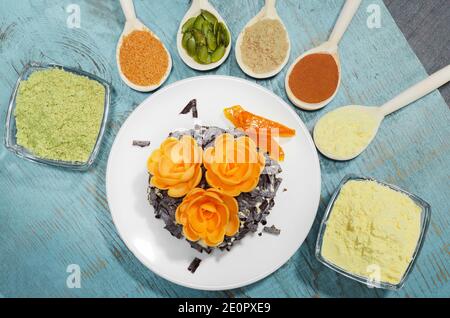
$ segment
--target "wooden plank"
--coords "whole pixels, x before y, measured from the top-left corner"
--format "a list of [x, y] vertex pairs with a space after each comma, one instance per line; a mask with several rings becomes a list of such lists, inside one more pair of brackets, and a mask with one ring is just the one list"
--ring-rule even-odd
[[[383, 0], [400, 29], [405, 36], [408, 42], [426, 69], [430, 74], [450, 64], [450, 39], [448, 35], [450, 32], [450, 4], [448, 0], [432, 0], [422, 1], [418, 0], [414, 1], [406, 0]], [[448, 84], [440, 89], [441, 93], [448, 105], [450, 104], [450, 85]]]
[[450, 41], [446, 35], [450, 31], [450, 27], [448, 23], [450, 16], [449, 6], [448, 1], [444, 0], [415, 1], [401, 0], [384, 0], [385, 4], [402, 32], [418, 56], [426, 67], [441, 67], [447, 65], [449, 61], [448, 52]]
[[[4, 110], [18, 73], [25, 63], [31, 60], [54, 62], [79, 67], [99, 75], [112, 83], [114, 89], [111, 119], [96, 167], [85, 173], [70, 172], [22, 161], [0, 146], [0, 292], [3, 296], [128, 297], [216, 297], [313, 297], [354, 296], [393, 297], [446, 296], [450, 295], [449, 272], [449, 225], [450, 133], [448, 108], [439, 93], [434, 93], [387, 119], [373, 145], [360, 157], [350, 162], [338, 163], [321, 158], [323, 189], [318, 216], [306, 241], [289, 262], [274, 274], [260, 282], [247, 287], [227, 292], [203, 292], [181, 287], [168, 282], [149, 271], [130, 253], [117, 234], [109, 213], [105, 193], [105, 171], [108, 154], [117, 131], [134, 108], [149, 95], [132, 91], [121, 82], [115, 66], [115, 48], [124, 20], [117, 1], [77, 1], [81, 9], [81, 29], [66, 28], [66, 2], [52, 1], [0, 1], [0, 104]], [[318, 263], [313, 254], [319, 223], [331, 194], [343, 176], [348, 173], [369, 175], [396, 184], [421, 196], [431, 204], [433, 209], [432, 224], [418, 263], [404, 289], [397, 293], [371, 289], [340, 276]], [[340, 52], [343, 64], [343, 85], [335, 100], [324, 110], [316, 112], [296, 111], [310, 129], [321, 115], [336, 107], [352, 103], [372, 105], [380, 104], [426, 76], [426, 72], [391, 17], [381, 0], [366, 0], [343, 39]], [[291, 59], [326, 39], [342, 6], [343, 0], [279, 0], [279, 12], [288, 27], [293, 46]], [[184, 66], [176, 51], [175, 38], [178, 23], [188, 6], [188, 1], [134, 0], [139, 17], [159, 34], [172, 53], [174, 68], [168, 83], [200, 74]], [[211, 0], [227, 21], [235, 39], [239, 31], [263, 4], [262, 0]], [[66, 288], [67, 265], [79, 264], [82, 270], [82, 289]], [[368, 4], [378, 4], [381, 10], [382, 29], [369, 29], [366, 24]], [[226, 74], [245, 78], [232, 55], [222, 67], [207, 74]], [[272, 90], [287, 101], [283, 86], [284, 72], [273, 79], [256, 82]], [[5, 121], [5, 111], [0, 113], [0, 123]]]

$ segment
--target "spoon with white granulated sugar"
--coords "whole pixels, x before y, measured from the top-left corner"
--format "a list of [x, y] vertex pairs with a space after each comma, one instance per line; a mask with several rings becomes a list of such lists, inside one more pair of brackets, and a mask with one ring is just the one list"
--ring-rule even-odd
[[450, 64], [419, 83], [408, 89], [390, 101], [379, 107], [369, 107], [356, 105], [341, 107], [326, 114], [316, 123], [313, 134], [316, 146], [321, 153], [327, 157], [335, 160], [342, 161], [353, 159], [363, 152], [369, 145], [375, 137], [383, 119], [390, 114], [410, 104], [435, 90], [450, 81]]
[[[279, 73], [284, 67], [287, 63], [289, 59], [290, 55], [291, 46], [287, 30], [283, 22], [279, 16], [276, 9], [276, 0], [266, 0], [265, 6], [261, 10], [257, 15], [250, 20], [244, 28], [239, 35], [236, 43], [235, 52], [237, 62], [243, 72], [250, 76], [254, 78], [261, 79], [272, 77]], [[285, 58], [281, 64], [280, 64], [274, 69], [270, 71], [262, 73], [257, 73], [252, 70], [249, 66], [245, 64], [242, 54], [241, 48], [244, 36], [246, 31], [250, 27], [265, 19], [275, 20], [280, 23], [284, 30], [288, 45]], [[284, 36], [281, 33], [280, 36]]]

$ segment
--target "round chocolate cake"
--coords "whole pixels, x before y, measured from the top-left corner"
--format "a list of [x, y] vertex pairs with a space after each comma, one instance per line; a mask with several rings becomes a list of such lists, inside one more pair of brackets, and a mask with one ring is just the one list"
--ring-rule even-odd
[[[266, 219], [275, 203], [274, 199], [278, 190], [282, 180], [279, 176], [281, 172], [281, 168], [277, 161], [273, 160], [265, 153], [265, 166], [260, 176], [258, 184], [254, 190], [250, 192], [244, 192], [236, 197], [239, 208], [240, 227], [237, 233], [233, 237], [226, 236], [222, 243], [215, 247], [210, 247], [198, 242], [193, 242], [186, 239], [194, 249], [210, 253], [217, 248], [221, 250], [229, 250], [235, 242], [244, 238], [247, 234], [257, 232], [259, 224], [266, 225]], [[176, 198], [168, 196], [168, 191], [159, 189], [153, 186], [149, 185], [148, 192], [148, 199], [155, 211], [155, 217], [164, 221], [166, 229], [174, 236], [180, 239], [184, 238], [182, 226], [176, 223], [175, 213], [184, 198]], [[204, 150], [213, 146], [216, 137], [227, 132], [236, 138], [245, 135], [242, 131], [235, 129], [224, 129], [217, 127], [196, 126], [194, 129], [173, 132], [168, 136], [179, 139], [183, 136], [188, 135], [193, 137], [196, 141]], [[205, 189], [209, 188], [204, 175], [198, 187]]]

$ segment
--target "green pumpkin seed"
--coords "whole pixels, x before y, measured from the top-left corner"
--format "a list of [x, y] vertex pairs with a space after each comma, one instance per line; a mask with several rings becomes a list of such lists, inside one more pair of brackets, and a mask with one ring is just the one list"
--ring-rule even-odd
[[206, 45], [206, 39], [202, 32], [199, 31], [195, 29], [192, 32], [194, 37], [197, 44], [198, 45]]
[[225, 47], [227, 47], [226, 42], [226, 36], [224, 32], [220, 32], [221, 42]]
[[209, 31], [207, 34], [206, 38], [208, 49], [212, 51], [216, 50], [217, 46], [216, 38], [212, 31]]
[[218, 21], [216, 21], [213, 26], [213, 33], [216, 35], [218, 31], [219, 24]]
[[183, 33], [187, 32], [191, 30], [196, 20], [196, 17], [191, 17], [193, 18], [188, 19], [184, 24], [182, 27], [182, 33]]
[[192, 35], [187, 41], [186, 48], [188, 55], [192, 57], [196, 55], [196, 42], [194, 37]]
[[211, 55], [211, 62], [213, 62], [214, 63], [219, 61], [224, 56], [225, 52], [225, 47], [224, 45], [220, 45]]
[[189, 39], [193, 36], [192, 33], [188, 32], [187, 32], [183, 34], [182, 43], [183, 48], [187, 49], [187, 43]]
[[204, 22], [202, 26], [202, 33], [206, 36], [209, 30], [209, 24], [208, 22]]
[[218, 46], [222, 45], [222, 39], [221, 32], [218, 32], [216, 35], [216, 45]]
[[229, 32], [225, 29], [223, 29], [221, 33], [222, 37], [222, 41], [226, 48], [230, 43], [230, 37]]
[[[217, 36], [219, 40], [220, 37], [220, 43], [224, 45], [227, 48], [230, 43], [230, 38], [229, 33], [224, 23], [220, 22], [218, 26], [218, 32]], [[218, 39], [217, 42], [219, 43]]]
[[200, 14], [196, 19], [194, 23], [194, 28], [200, 31], [202, 31], [202, 27], [204, 22], [205, 22], [205, 20]]
[[214, 24], [217, 20], [217, 19], [213, 14], [206, 10], [201, 10], [201, 15], [209, 22]]
[[208, 57], [209, 55], [208, 50], [206, 46], [199, 46], [197, 49], [197, 57], [200, 62], [206, 64], [208, 61]]
[[219, 31], [227, 30], [223, 22], [219, 22]]

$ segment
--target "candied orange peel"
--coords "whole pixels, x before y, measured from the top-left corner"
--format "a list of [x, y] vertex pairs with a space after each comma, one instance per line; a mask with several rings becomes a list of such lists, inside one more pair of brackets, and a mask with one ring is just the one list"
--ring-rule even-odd
[[283, 161], [285, 156], [283, 150], [274, 138], [275, 136], [282, 137], [291, 137], [295, 136], [296, 132], [295, 130], [277, 122], [252, 113], [247, 111], [240, 106], [235, 106], [224, 109], [224, 114], [226, 118], [232, 122], [235, 127], [246, 132], [248, 136], [254, 140], [262, 151], [268, 152], [272, 159]]

